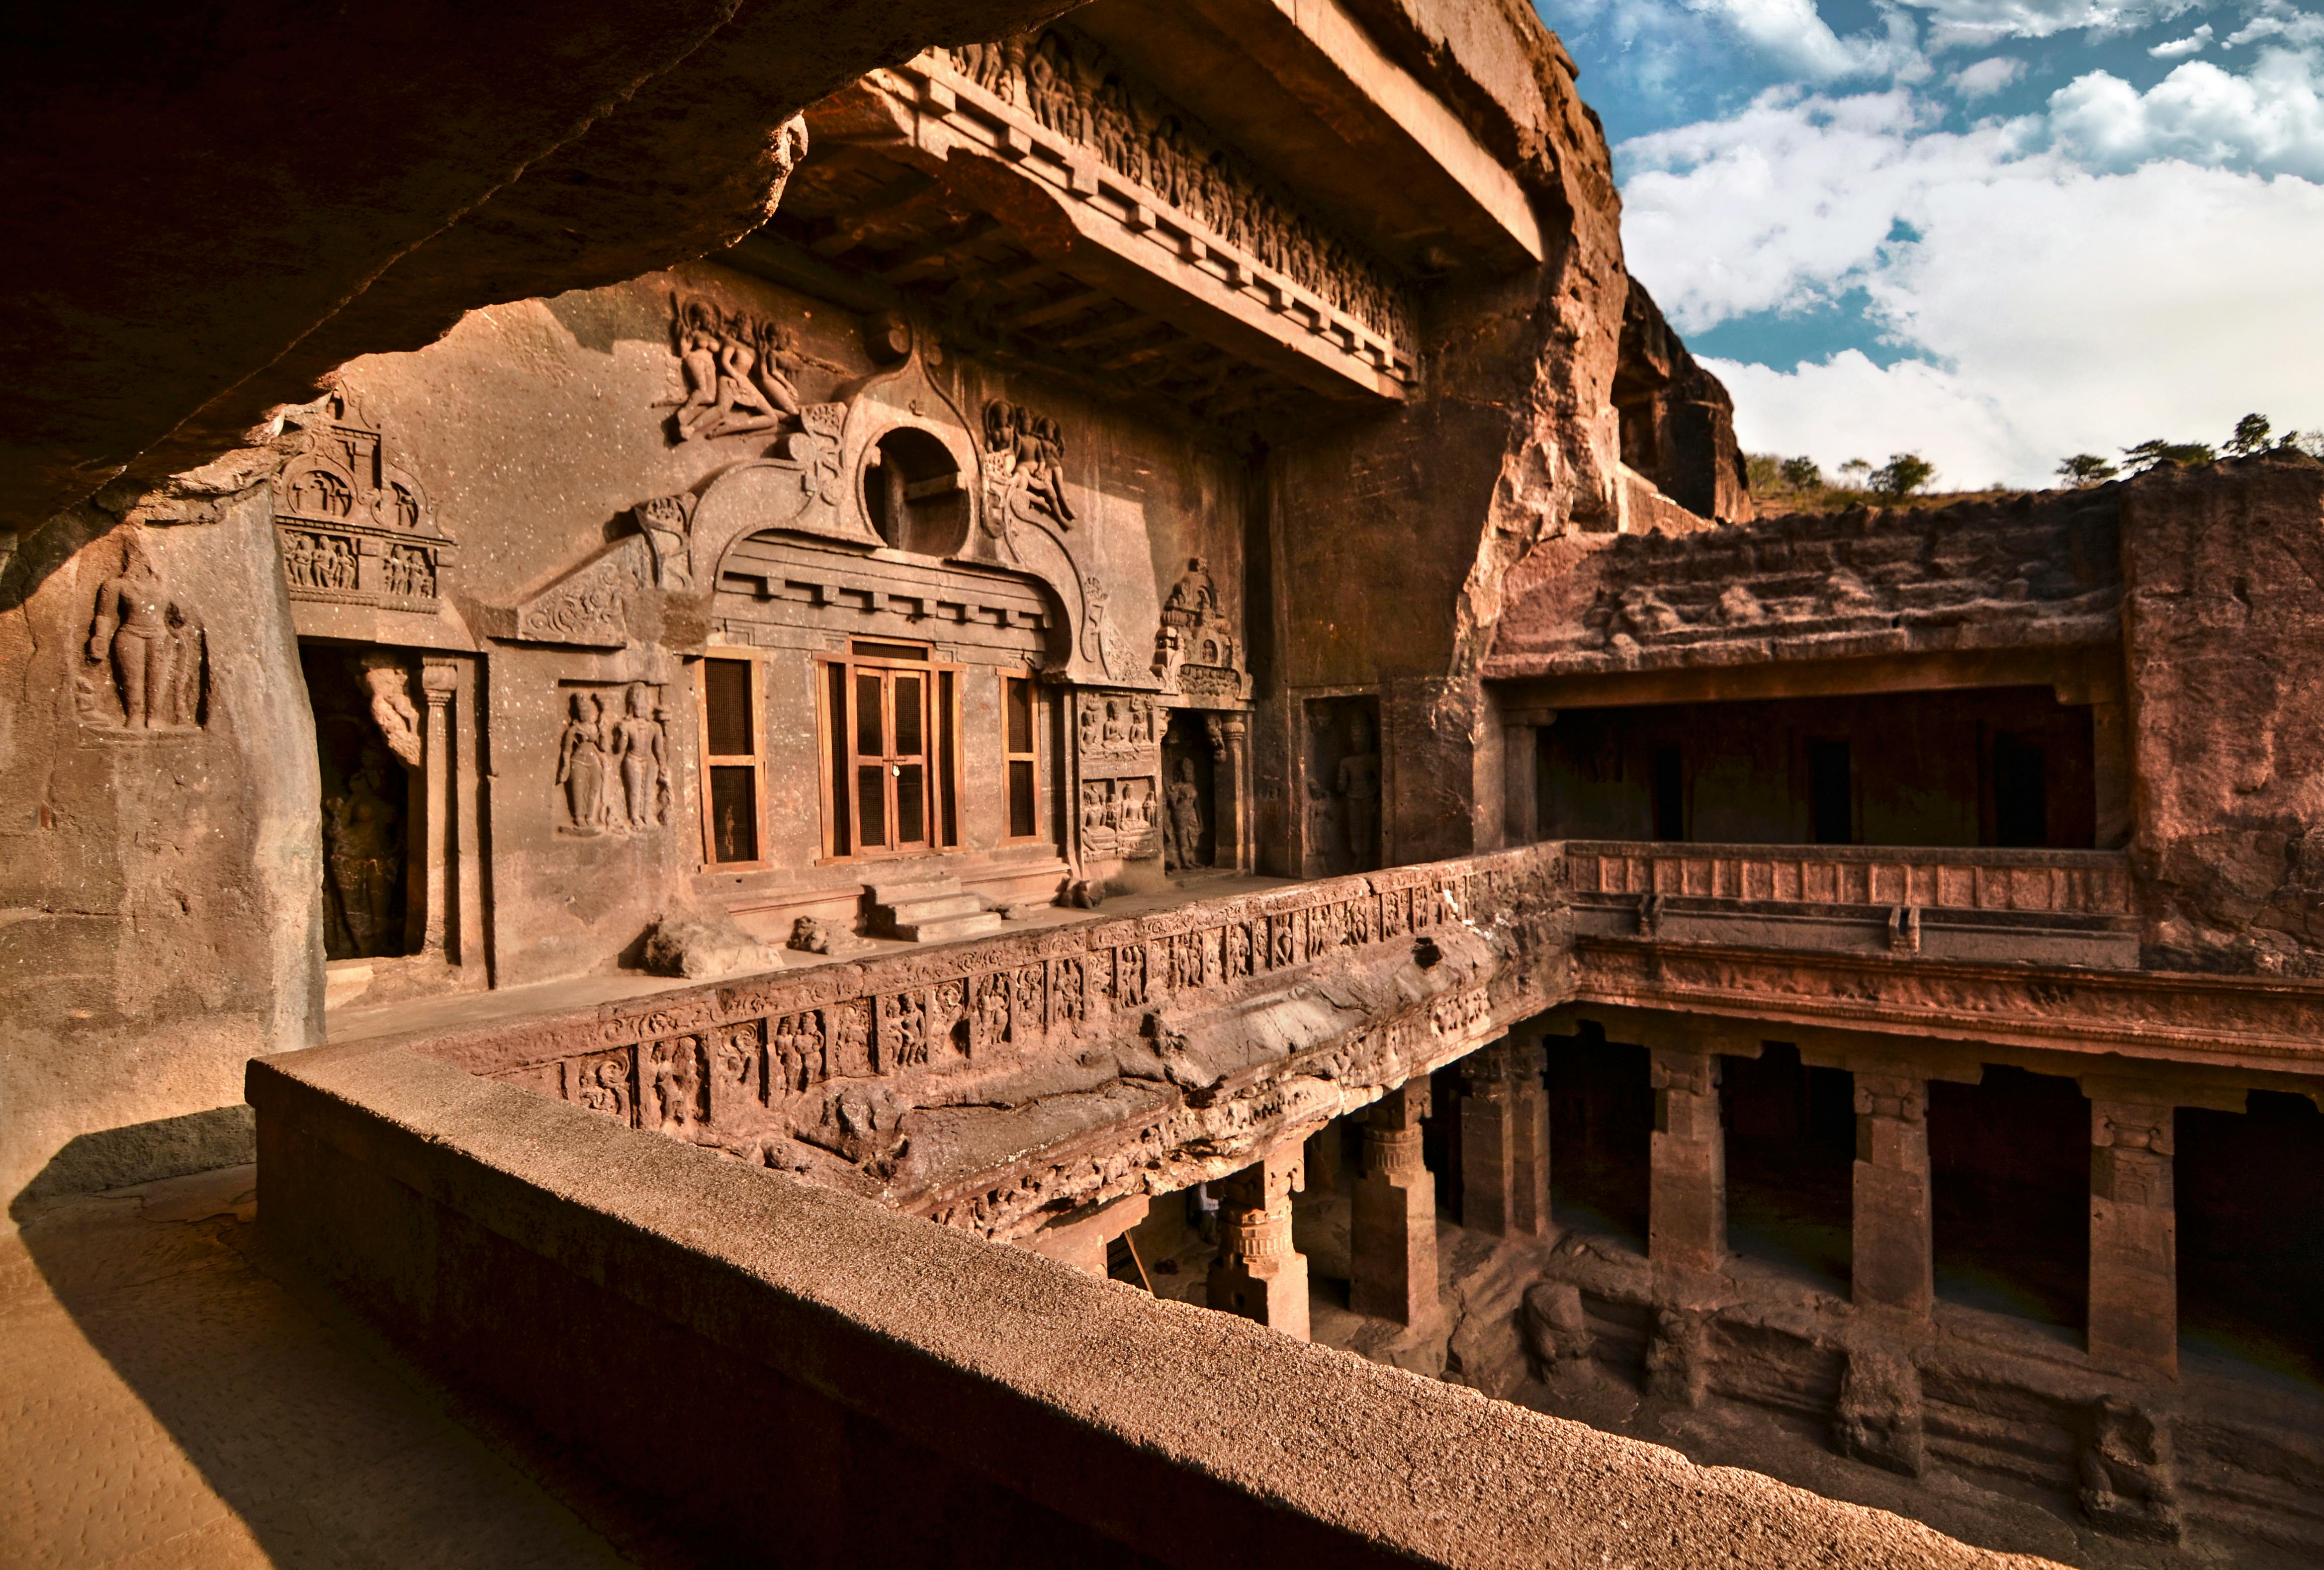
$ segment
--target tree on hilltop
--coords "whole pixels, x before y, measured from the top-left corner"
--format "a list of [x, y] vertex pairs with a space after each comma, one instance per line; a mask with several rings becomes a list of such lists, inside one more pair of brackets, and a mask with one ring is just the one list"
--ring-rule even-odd
[[1887, 464], [1871, 473], [1868, 478], [1871, 490], [1885, 500], [1900, 501], [1920, 490], [1935, 476], [1935, 466], [1918, 454], [1906, 452], [1892, 455]]
[[2207, 466], [2218, 460], [2218, 451], [2209, 444], [2198, 442], [2172, 442], [2160, 439], [2151, 439], [2123, 450], [2126, 466], [2132, 473], [2144, 473], [2162, 461], [2190, 466]]
[[2241, 457], [2254, 455], [2269, 448], [2271, 423], [2266, 416], [2255, 412], [2243, 416], [2236, 423], [2226, 445], [2226, 449], [2229, 454]]
[[2086, 488], [2101, 483], [2116, 476], [2120, 471], [2116, 466], [2096, 454], [2080, 453], [2062, 459], [2056, 467], [2055, 474], [2075, 488]]

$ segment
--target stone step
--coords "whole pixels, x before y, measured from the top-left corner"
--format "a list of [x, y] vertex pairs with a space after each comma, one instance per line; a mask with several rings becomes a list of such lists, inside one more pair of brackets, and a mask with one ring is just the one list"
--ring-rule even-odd
[[897, 923], [892, 929], [894, 937], [908, 941], [926, 943], [947, 942], [998, 931], [1002, 926], [1002, 919], [994, 912], [980, 911], [973, 914], [951, 916], [931, 920], [909, 920]]
[[898, 921], [909, 920], [924, 921], [982, 913], [988, 909], [980, 896], [958, 891], [908, 899], [900, 897], [879, 902], [879, 909]]
[[873, 906], [872, 926], [877, 933], [907, 941], [938, 942], [981, 935], [999, 929], [1001, 919], [988, 909], [985, 900], [964, 890], [956, 877], [922, 877], [890, 883], [873, 883], [870, 888]]

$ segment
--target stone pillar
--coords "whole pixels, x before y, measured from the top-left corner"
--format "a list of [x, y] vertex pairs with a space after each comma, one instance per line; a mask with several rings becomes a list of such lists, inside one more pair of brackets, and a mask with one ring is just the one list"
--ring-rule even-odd
[[1116, 1238], [1142, 1223], [1149, 1213], [1150, 1200], [1143, 1195], [1122, 1197], [1094, 1207], [1082, 1209], [1021, 1240], [1022, 1246], [1074, 1267], [1100, 1278], [1107, 1278], [1110, 1244]]
[[1927, 1140], [1925, 1077], [1906, 1069], [1885, 1067], [1854, 1070], [1857, 1150], [1853, 1173], [1852, 1299], [1860, 1310], [1925, 1318], [1934, 1301], [1930, 1168]]
[[407, 881], [415, 952], [438, 959], [447, 958], [447, 934], [454, 891], [451, 888], [453, 773], [450, 709], [459, 676], [457, 660], [438, 657], [421, 658], [420, 685], [425, 708], [422, 727], [422, 756], [409, 849], [412, 874]]
[[2090, 704], [2093, 737], [2093, 780], [2095, 804], [2095, 844], [2101, 849], [2116, 849], [2127, 844], [2134, 829], [2132, 743], [2126, 705], [2118, 698]]
[[1503, 716], [1502, 748], [1504, 823], [1504, 843], [1512, 846], [1532, 844], [1542, 836], [1538, 795], [1538, 732], [1556, 720], [1555, 709], [1508, 710]]
[[1548, 1237], [1554, 1233], [1550, 1217], [1547, 1097], [1542, 1080], [1542, 1048], [1537, 1040], [1513, 1037], [1472, 1053], [1462, 1065], [1464, 1092], [1461, 1110], [1462, 1226], [1498, 1236]]
[[1302, 1340], [1309, 1339], [1308, 1263], [1293, 1244], [1291, 1193], [1305, 1188], [1304, 1140], [1292, 1140], [1220, 1184], [1221, 1251], [1206, 1279], [1209, 1307], [1256, 1320]]
[[1430, 1112], [1429, 1081], [1418, 1076], [1388, 1093], [1368, 1114], [1364, 1131], [1363, 1170], [1352, 1195], [1351, 1307], [1357, 1312], [1414, 1325], [1434, 1323], [1439, 1310], [1434, 1181], [1423, 1158], [1421, 1119]]
[[1214, 866], [1243, 873], [1251, 869], [1248, 804], [1244, 786], [1246, 758], [1247, 721], [1239, 714], [1213, 716], [1206, 725], [1213, 752]]
[[1724, 1145], [1720, 1113], [1718, 1055], [1705, 1046], [1653, 1046], [1650, 1072], [1655, 1099], [1655, 1128], [1651, 1139], [1649, 1256], [1656, 1265], [1683, 1271], [1712, 1271], [1724, 1261], [1726, 1228]]
[[2093, 1098], [2088, 1339], [2091, 1358], [2100, 1366], [2119, 1373], [2171, 1380], [2178, 1378], [2176, 1353], [2175, 1210], [2172, 1168], [2174, 1109], [2168, 1103]]

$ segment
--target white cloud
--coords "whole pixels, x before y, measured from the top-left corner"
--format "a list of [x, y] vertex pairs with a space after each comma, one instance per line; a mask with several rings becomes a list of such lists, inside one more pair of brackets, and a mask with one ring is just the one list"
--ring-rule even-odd
[[1919, 192], [1981, 175], [2014, 154], [2024, 136], [2017, 125], [1994, 124], [1963, 134], [1933, 131], [1934, 112], [1903, 89], [1833, 99], [1771, 91], [1735, 117], [1636, 138], [1623, 146], [1626, 245], [1634, 256], [1651, 259], [1651, 270], [1638, 269], [1681, 332], [1698, 331], [1738, 315], [1813, 305], [1878, 262], [1899, 217], [1914, 224]]
[[2212, 42], [2213, 31], [2209, 23], [2205, 23], [2197, 27], [2193, 32], [2181, 38], [2156, 44], [2148, 50], [2149, 56], [2158, 59], [2179, 59], [2200, 53]]
[[1738, 432], [1751, 449], [1811, 453], [1825, 464], [1921, 449], [1955, 483], [2043, 483], [2063, 453], [2112, 450], [2151, 436], [2217, 440], [2241, 412], [2259, 408], [2285, 427], [2324, 427], [2324, 388], [2311, 369], [2324, 356], [2324, 291], [2314, 287], [2312, 257], [2324, 248], [2324, 189], [2306, 180], [2166, 161], [2118, 171], [2081, 166], [2066, 146], [2041, 147], [2037, 125], [1997, 122], [1967, 134], [1932, 132], [1909, 101], [1886, 93], [1840, 100], [1764, 98], [1736, 119], [1646, 139], [1649, 171], [1628, 182], [1626, 239], [1633, 267], [1685, 331], [1752, 311], [1802, 305], [1855, 284], [1868, 291], [1874, 321], [1925, 356], [1883, 368], [1855, 351], [1792, 368], [1717, 365], [1736, 397]]
[[2303, 51], [2268, 47], [2247, 74], [2236, 75], [2204, 60], [2184, 63], [2144, 94], [2106, 71], [2089, 72], [2052, 96], [2048, 119], [2059, 147], [2092, 167], [2126, 170], [2160, 158], [2324, 177], [2324, 85], [2319, 83], [2318, 57]]
[[1826, 82], [1854, 76], [1889, 75], [1910, 80], [1923, 73], [1914, 30], [1908, 19], [1891, 12], [1886, 35], [1860, 33], [1842, 39], [1821, 16], [1813, 0], [1682, 0], [1691, 12], [1720, 19], [1766, 59], [1812, 82]]
[[2265, 0], [2247, 23], [2226, 41], [2226, 47], [2235, 47], [2264, 40], [2276, 40], [2289, 44], [2308, 45], [2324, 42], [2324, 14], [2301, 11], [2281, 0]]
[[2101, 36], [2128, 32], [2202, 7], [2206, 0], [1923, 0], [1915, 6], [1930, 14], [1930, 48], [1988, 45], [2006, 38], [2047, 38], [2064, 32], [2087, 31]]
[[2000, 92], [2024, 77], [2026, 67], [2023, 60], [2012, 57], [1996, 56], [1977, 62], [1955, 73], [1950, 83], [1956, 93], [1966, 100], [1974, 101]]

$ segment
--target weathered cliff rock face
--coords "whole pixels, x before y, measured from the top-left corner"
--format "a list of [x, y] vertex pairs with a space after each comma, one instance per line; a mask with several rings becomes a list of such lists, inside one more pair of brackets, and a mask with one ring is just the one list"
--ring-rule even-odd
[[420, 346], [475, 306], [614, 281], [704, 254], [762, 222], [798, 146], [780, 129], [795, 112], [874, 66], [904, 59], [927, 43], [997, 36], [1064, 11], [1063, 0], [925, 0], [869, 8], [835, 0], [677, 0], [644, 6], [583, 2], [476, 14], [436, 9], [396, 25], [337, 10], [242, 23], [213, 5], [184, 8], [124, 28], [97, 13], [66, 9], [11, 32], [0, 180], [25, 204], [42, 243], [14, 249], [0, 317], [0, 528], [30, 529], [124, 473], [144, 484], [212, 458], [277, 403], [304, 401], [321, 374], [358, 354]]
[[1732, 400], [1720, 382], [1695, 361], [1643, 285], [1632, 279], [1625, 308], [1618, 365], [1611, 396], [1620, 416], [1623, 462], [1681, 506], [1703, 518], [1724, 522], [1748, 522], [1754, 514], [1743, 455], [1734, 432]]
[[2324, 974], [2324, 708], [2314, 697], [2324, 686], [2324, 465], [2293, 453], [2186, 470], [2168, 466], [2120, 488], [2127, 596], [2123, 626], [2133, 708], [2138, 828], [2131, 848], [2153, 892], [2153, 941], [2174, 965]]

